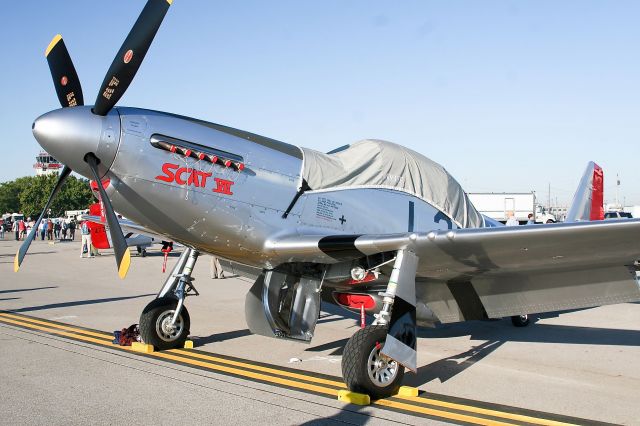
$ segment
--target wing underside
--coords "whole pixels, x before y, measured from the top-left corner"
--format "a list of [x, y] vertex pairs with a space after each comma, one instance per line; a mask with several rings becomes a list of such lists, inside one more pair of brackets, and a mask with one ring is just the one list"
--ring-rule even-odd
[[469, 229], [386, 235], [294, 236], [271, 241], [266, 245], [273, 256], [284, 262], [303, 262], [336, 263], [383, 252], [407, 249], [418, 255], [419, 263], [416, 273], [416, 293], [418, 305], [423, 304], [433, 311], [441, 322], [450, 322], [591, 307], [607, 304], [640, 301], [640, 291], [635, 273], [637, 261], [640, 257], [640, 220], [539, 225], [517, 227]]

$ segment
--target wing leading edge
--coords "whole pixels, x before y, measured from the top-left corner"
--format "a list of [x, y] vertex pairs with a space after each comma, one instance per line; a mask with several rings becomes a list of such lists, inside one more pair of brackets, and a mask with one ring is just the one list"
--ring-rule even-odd
[[387, 251], [406, 249], [416, 254], [419, 259], [416, 275], [416, 288], [418, 307], [423, 303], [435, 313], [441, 322], [449, 322], [590, 307], [607, 304], [640, 301], [640, 289], [635, 278], [635, 263], [640, 257], [640, 220], [621, 220], [617, 221], [571, 223], [499, 228], [484, 228], [383, 235], [295, 236], [269, 241], [266, 248], [272, 256], [283, 262], [302, 262], [335, 263]]

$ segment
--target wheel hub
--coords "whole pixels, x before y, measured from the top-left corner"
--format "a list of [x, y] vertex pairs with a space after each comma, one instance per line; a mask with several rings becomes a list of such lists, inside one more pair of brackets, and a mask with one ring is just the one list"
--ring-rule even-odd
[[175, 324], [171, 324], [172, 319], [175, 312], [175, 310], [168, 310], [161, 313], [158, 317], [156, 324], [156, 331], [159, 337], [163, 340], [169, 342], [173, 341], [179, 338], [182, 333], [184, 327], [184, 323], [181, 314], [178, 318]]
[[382, 354], [380, 352], [382, 345], [378, 347], [374, 347], [368, 358], [367, 369], [368, 374], [373, 384], [379, 387], [384, 387], [393, 381], [398, 373], [399, 367], [398, 363]]

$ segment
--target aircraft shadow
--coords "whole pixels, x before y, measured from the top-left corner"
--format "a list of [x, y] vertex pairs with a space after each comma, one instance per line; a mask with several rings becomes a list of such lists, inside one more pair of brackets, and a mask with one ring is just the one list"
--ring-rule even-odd
[[640, 346], [640, 330], [632, 330], [544, 324], [531, 324], [527, 327], [513, 327], [508, 320], [496, 321], [471, 321], [464, 323], [449, 324], [433, 329], [418, 329], [418, 336], [424, 338], [436, 338], [469, 336], [471, 340], [515, 342], [551, 343], [627, 346]]
[[[2, 254], [1, 253], [0, 258], [9, 258], [12, 260], [4, 261], [0, 261], [0, 264], [13, 264], [15, 256], [15, 254]], [[33, 251], [35, 252], [29, 252], [28, 256], [36, 255], [47, 254], [55, 253], [55, 251], [47, 251], [39, 252]]]
[[11, 293], [19, 292], [32, 291], [46, 289], [58, 288], [58, 286], [44, 286], [46, 287], [28, 288], [20, 289], [0, 290], [0, 294]]
[[406, 374], [402, 384], [417, 387], [438, 378], [442, 384], [446, 381], [461, 373], [481, 360], [501, 346], [505, 342], [493, 340], [481, 343], [462, 353], [439, 360], [418, 368], [417, 374]]
[[10, 310], [10, 312], [20, 313], [21, 312], [27, 312], [51, 309], [74, 306], [80, 306], [85, 305], [106, 303], [139, 298], [146, 297], [155, 296], [155, 293], [151, 293], [149, 294], [144, 294], [133, 296], [114, 297], [110, 298], [94, 299], [75, 301], [69, 302], [55, 303], [43, 305], [20, 308]]
[[371, 420], [370, 415], [365, 412], [359, 412], [363, 410], [363, 406], [352, 404], [348, 404], [340, 408], [340, 411], [333, 415], [308, 421], [300, 424], [302, 426], [323, 426], [335, 424], [365, 425]]
[[233, 331], [214, 334], [204, 337], [193, 337], [192, 339], [194, 342], [195, 346], [201, 346], [210, 343], [222, 342], [228, 340], [239, 338], [251, 335], [250, 329], [242, 329]]
[[336, 349], [328, 355], [343, 355], [344, 348], [350, 338], [342, 339], [330, 342], [313, 347], [305, 349], [305, 352], [321, 352], [330, 349]]

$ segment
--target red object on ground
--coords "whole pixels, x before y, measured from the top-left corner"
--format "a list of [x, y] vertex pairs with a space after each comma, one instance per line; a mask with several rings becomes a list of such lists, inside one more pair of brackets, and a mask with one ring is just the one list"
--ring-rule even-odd
[[165, 273], [166, 269], [166, 265], [169, 253], [172, 251], [172, 245], [168, 245], [166, 248], [162, 248], [161, 250], [164, 254], [164, 256], [162, 268], [162, 272]]

